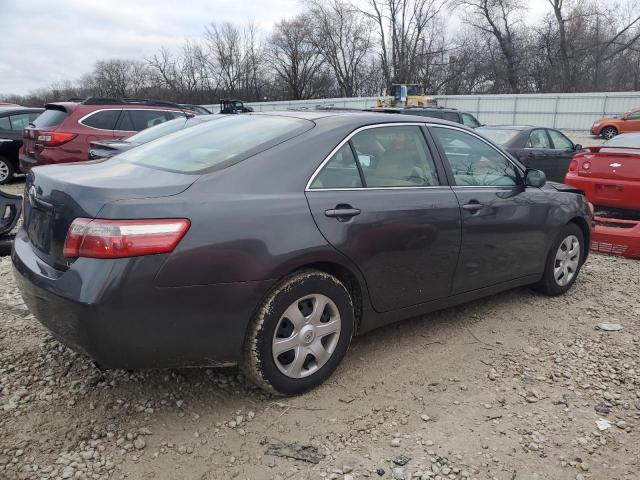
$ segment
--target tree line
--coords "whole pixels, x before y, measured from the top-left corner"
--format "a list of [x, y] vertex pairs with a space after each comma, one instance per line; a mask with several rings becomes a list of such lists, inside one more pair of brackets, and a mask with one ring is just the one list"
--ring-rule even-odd
[[548, 3], [550, 12], [536, 23], [528, 21], [527, 1], [521, 0], [306, 0], [304, 11], [293, 18], [279, 20], [269, 32], [261, 31], [251, 20], [245, 24], [215, 22], [207, 25], [199, 39], [185, 41], [177, 51], [161, 48], [146, 59], [98, 59], [92, 71], [75, 80], [60, 82], [25, 95], [0, 95], [1, 100], [30, 105], [89, 96], [154, 98], [187, 103], [208, 104], [229, 97], [253, 101], [384, 95], [393, 83], [418, 83], [430, 94], [521, 93], [609, 91], [640, 90], [640, 0], [623, 0], [604, 2], [589, 0], [535, 0]]

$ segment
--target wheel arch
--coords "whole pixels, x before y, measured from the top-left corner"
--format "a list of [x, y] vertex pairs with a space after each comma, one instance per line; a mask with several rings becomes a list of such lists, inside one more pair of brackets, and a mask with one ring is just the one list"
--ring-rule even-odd
[[567, 223], [572, 223], [578, 226], [582, 232], [584, 241], [584, 245], [585, 247], [582, 253], [582, 264], [586, 261], [591, 244], [591, 230], [587, 221], [582, 217], [577, 216], [573, 218]]

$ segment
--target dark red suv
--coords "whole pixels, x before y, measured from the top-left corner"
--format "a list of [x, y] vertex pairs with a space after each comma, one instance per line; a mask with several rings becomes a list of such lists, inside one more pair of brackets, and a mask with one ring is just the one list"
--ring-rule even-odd
[[125, 138], [142, 130], [182, 116], [192, 117], [196, 113], [173, 103], [149, 100], [90, 98], [80, 102], [58, 102], [45, 105], [45, 111], [23, 130], [23, 146], [20, 153], [20, 169], [25, 173], [34, 166], [50, 164], [87, 161], [90, 141]]

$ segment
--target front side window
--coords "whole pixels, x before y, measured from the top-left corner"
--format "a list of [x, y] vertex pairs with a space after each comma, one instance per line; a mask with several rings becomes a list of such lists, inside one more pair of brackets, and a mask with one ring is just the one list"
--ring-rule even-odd
[[362, 182], [349, 141], [339, 149], [323, 167], [310, 186], [311, 189], [325, 189], [348, 188], [362, 188]]
[[456, 185], [461, 186], [514, 186], [520, 184], [520, 176], [515, 166], [503, 155], [489, 144], [475, 136], [463, 131], [440, 127], [432, 127], [434, 134], [441, 144], [452, 170]]
[[352, 137], [351, 142], [357, 154], [357, 160], [360, 166], [364, 177], [365, 187], [414, 187], [435, 186], [439, 185], [435, 164], [419, 126], [395, 126], [393, 127], [380, 127], [363, 130]]
[[554, 148], [560, 150], [573, 150], [574, 146], [572, 142], [566, 137], [561, 133], [555, 130], [548, 130], [548, 132], [554, 145]]
[[548, 137], [544, 129], [536, 129], [531, 132], [527, 143], [524, 148], [543, 149], [550, 149], [551, 147]]
[[480, 124], [472, 115], [465, 113], [460, 114], [462, 115], [463, 124], [471, 128], [476, 128], [480, 126]]
[[8, 116], [4, 116], [6, 117], [0, 117], [0, 130], [4, 130], [8, 131], [11, 130], [11, 124]]
[[640, 120], [640, 111], [636, 111], [629, 114], [628, 119], [631, 120]]
[[98, 111], [90, 115], [82, 120], [81, 123], [87, 126], [98, 129], [107, 130], [114, 130], [116, 123], [120, 114], [120, 110], [105, 110], [101, 111]]

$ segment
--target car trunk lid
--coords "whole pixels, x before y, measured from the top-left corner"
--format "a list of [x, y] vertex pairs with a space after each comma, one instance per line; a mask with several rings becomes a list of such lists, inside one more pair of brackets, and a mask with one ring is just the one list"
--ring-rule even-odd
[[576, 156], [578, 176], [584, 177], [615, 180], [636, 181], [640, 181], [640, 148], [622, 147], [591, 147], [588, 151]]
[[197, 175], [178, 174], [149, 168], [114, 159], [104, 162], [60, 165], [37, 168], [29, 173], [25, 187], [24, 228], [38, 256], [48, 264], [59, 269], [66, 269], [74, 261], [63, 256], [64, 242], [70, 225], [76, 217], [98, 218], [103, 207], [109, 203], [124, 199], [155, 198], [176, 195], [187, 189], [198, 177]]

